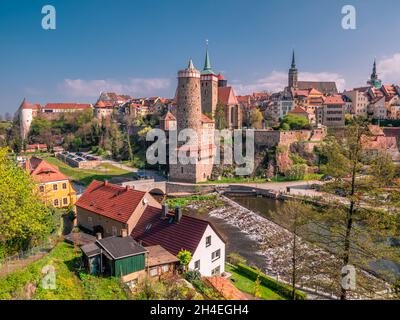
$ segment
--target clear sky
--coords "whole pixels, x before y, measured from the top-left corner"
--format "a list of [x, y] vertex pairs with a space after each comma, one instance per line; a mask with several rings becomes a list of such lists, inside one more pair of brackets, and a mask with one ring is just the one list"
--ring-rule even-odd
[[[268, 0], [106, 0], [0, 0], [0, 113], [14, 112], [25, 96], [30, 102], [95, 102], [100, 91], [115, 91], [132, 95], [136, 97], [158, 95], [172, 97], [175, 91], [177, 70], [186, 66], [188, 59], [192, 57], [197, 68], [203, 68], [205, 40], [209, 39], [211, 62], [215, 70], [222, 72], [239, 93], [250, 93], [254, 90], [278, 90], [285, 84], [293, 47], [296, 52], [297, 66], [300, 72], [300, 80], [337, 80], [340, 89], [363, 85], [370, 75], [373, 59], [377, 57], [378, 71], [385, 82], [400, 83], [400, 18], [400, 1], [396, 0]], [[356, 7], [357, 30], [344, 30], [341, 25], [342, 16], [341, 9], [346, 3]], [[44, 30], [41, 26], [41, 9], [46, 3], [56, 7], [56, 30]]]

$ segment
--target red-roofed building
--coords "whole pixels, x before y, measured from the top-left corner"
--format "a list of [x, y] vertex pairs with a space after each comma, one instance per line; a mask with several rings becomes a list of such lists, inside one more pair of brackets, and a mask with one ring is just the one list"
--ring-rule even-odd
[[225, 109], [225, 118], [227, 125], [228, 129], [238, 129], [242, 127], [242, 110], [233, 88], [229, 86], [223, 87], [218, 87], [218, 102], [224, 105]]
[[317, 123], [324, 125], [328, 127], [337, 127], [345, 125], [345, 103], [343, 100], [341, 95], [333, 95], [331, 96], [325, 96], [324, 98], [322, 107], [317, 108]]
[[68, 177], [59, 171], [57, 167], [52, 165], [44, 160], [36, 157], [32, 157], [23, 164], [25, 169], [29, 174], [37, 185], [39, 190], [39, 193], [44, 202], [55, 207], [69, 207], [74, 205], [76, 201], [76, 193], [72, 186]]
[[150, 194], [132, 189], [94, 180], [76, 204], [78, 225], [92, 232], [101, 232], [103, 236], [122, 235], [126, 232], [131, 235], [133, 239], [145, 246], [154, 246], [159, 245], [175, 256], [183, 249], [190, 251], [192, 255], [192, 260], [189, 265], [189, 269], [197, 269], [205, 276], [218, 275], [224, 271], [225, 255], [225, 242], [210, 222], [185, 215], [179, 210], [171, 213], [166, 206], [162, 207]]
[[161, 207], [154, 198], [144, 192], [135, 190], [128, 187], [124, 187], [104, 182], [94, 180], [76, 203], [77, 210], [78, 224], [83, 227], [91, 231], [96, 231], [96, 226], [101, 226], [103, 235], [108, 236], [122, 234], [122, 230], [127, 230], [129, 234], [133, 229], [145, 208], [149, 205], [156, 207]]

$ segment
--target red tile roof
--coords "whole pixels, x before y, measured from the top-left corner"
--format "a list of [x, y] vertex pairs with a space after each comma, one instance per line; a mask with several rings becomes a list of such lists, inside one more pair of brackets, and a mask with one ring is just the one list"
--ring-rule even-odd
[[95, 107], [97, 108], [101, 108], [114, 107], [115, 105], [115, 103], [111, 101], [106, 101], [100, 100], [96, 103]]
[[92, 107], [92, 105], [90, 104], [69, 103], [68, 103], [49, 103], [45, 105], [44, 109], [88, 109]]
[[102, 182], [94, 180], [76, 203], [76, 206], [120, 222], [126, 223], [129, 219], [138, 205], [142, 200], [146, 193], [139, 191], [111, 184], [107, 182]]
[[159, 120], [166, 121], [164, 120], [171, 121], [176, 121], [176, 119], [174, 115], [169, 111]]
[[341, 104], [345, 104], [345, 103], [340, 95], [334, 95], [332, 96], [328, 96], [324, 97], [324, 104], [329, 105]]
[[219, 87], [218, 90], [218, 100], [225, 105], [233, 105], [238, 104], [238, 102], [236, 96], [232, 87]]
[[[174, 217], [174, 213], [169, 213], [166, 219], [161, 218], [162, 209], [151, 207], [147, 207], [130, 235], [137, 241], [142, 241], [143, 245], [147, 246], [156, 245], [160, 245], [175, 256], [183, 249], [190, 251], [193, 254], [198, 246], [201, 239], [208, 225], [218, 234], [210, 222], [185, 215], [182, 215], [180, 222], [173, 221]], [[224, 241], [221, 236], [219, 237]]]
[[201, 118], [201, 122], [204, 123], [214, 123], [214, 121], [204, 114], [202, 114]]
[[50, 164], [44, 160], [36, 157], [32, 157], [24, 163], [24, 167], [29, 173], [35, 182], [40, 183], [45, 183], [65, 180], [69, 180], [69, 178], [58, 170], [58, 168]]
[[292, 110], [291, 109], [290, 113], [295, 114], [308, 114], [306, 110], [299, 106], [297, 106]]
[[32, 104], [27, 102], [25, 98], [21, 104], [20, 108], [23, 109], [27, 109], [38, 110], [42, 107], [41, 106], [40, 104]]

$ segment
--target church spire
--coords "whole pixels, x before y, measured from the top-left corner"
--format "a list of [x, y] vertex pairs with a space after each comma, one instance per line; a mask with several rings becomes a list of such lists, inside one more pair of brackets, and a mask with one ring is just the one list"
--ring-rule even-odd
[[367, 83], [370, 85], [376, 87], [374, 88], [380, 89], [382, 86], [382, 81], [378, 78], [376, 62], [376, 59], [374, 59], [373, 68], [372, 73], [370, 79]]
[[376, 80], [378, 78], [376, 66], [376, 59], [374, 59], [373, 67], [373, 71], [371, 75], [371, 80]]
[[202, 73], [203, 74], [215, 74], [213, 70], [211, 65], [210, 60], [208, 49], [208, 40], [206, 40], [206, 52], [204, 66]]
[[295, 52], [293, 49], [292, 56], [292, 61], [291, 68], [294, 69], [296, 68], [295, 59]]

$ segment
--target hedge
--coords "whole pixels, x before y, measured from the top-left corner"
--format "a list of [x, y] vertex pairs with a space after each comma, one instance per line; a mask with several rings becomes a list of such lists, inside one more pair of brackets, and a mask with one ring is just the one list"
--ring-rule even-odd
[[[256, 280], [258, 276], [262, 284], [286, 298], [291, 300], [292, 296], [292, 287], [282, 283], [266, 275], [259, 271], [241, 263], [237, 263], [237, 269], [244, 274], [253, 280]], [[305, 300], [307, 297], [305, 293], [295, 290], [295, 300]]]

